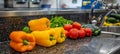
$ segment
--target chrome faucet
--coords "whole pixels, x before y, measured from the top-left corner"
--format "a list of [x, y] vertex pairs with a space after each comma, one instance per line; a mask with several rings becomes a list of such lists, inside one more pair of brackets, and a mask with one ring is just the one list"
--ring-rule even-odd
[[[107, 5], [101, 0], [100, 1], [98, 0], [96, 1], [94, 1], [91, 6], [89, 17], [89, 23], [93, 24], [92, 23], [92, 21], [95, 17], [96, 18], [93, 13], [94, 12], [94, 8], [96, 4], [100, 3], [104, 6], [106, 7]], [[105, 9], [106, 9], [106, 8], [105, 7]], [[94, 21], [95, 23], [95, 20]], [[97, 21], [96, 22], [97, 24]]]
[[113, 12], [117, 14], [118, 13], [115, 9], [111, 9], [105, 16], [107, 16], [111, 13]]

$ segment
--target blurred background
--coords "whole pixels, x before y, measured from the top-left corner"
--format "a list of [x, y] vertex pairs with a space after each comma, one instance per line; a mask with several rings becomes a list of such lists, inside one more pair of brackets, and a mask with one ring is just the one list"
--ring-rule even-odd
[[[9, 8], [13, 7], [11, 8], [20, 7], [29, 7], [33, 8], [34, 7], [44, 8], [44, 5], [48, 6], [46, 7], [53, 8], [75, 8], [82, 7], [83, 3], [83, 2], [86, 3], [86, 2], [83, 1], [89, 1], [88, 3], [93, 2], [98, 0], [0, 0], [0, 8]], [[118, 0], [99, 0], [97, 1], [101, 1], [105, 3], [110, 6], [111, 5], [115, 5], [119, 4], [120, 6], [120, 1]], [[62, 7], [63, 4], [63, 6], [66, 5], [66, 7]], [[51, 7], [49, 7], [49, 6], [50, 6]]]

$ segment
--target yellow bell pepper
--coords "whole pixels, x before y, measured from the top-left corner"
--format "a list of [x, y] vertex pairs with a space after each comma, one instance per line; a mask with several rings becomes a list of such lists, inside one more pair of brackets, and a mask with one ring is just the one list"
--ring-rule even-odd
[[120, 26], [120, 23], [115, 23], [115, 26]]
[[56, 28], [53, 28], [55, 31], [56, 36], [55, 34], [57, 42], [57, 43], [61, 43], [65, 41], [66, 38], [65, 34], [65, 32], [64, 28], [60, 27]]
[[54, 31], [51, 31], [48, 30], [44, 31], [34, 31], [31, 33], [35, 36], [36, 42], [36, 44], [39, 45], [46, 47], [50, 47], [56, 44], [56, 40], [54, 36]]
[[107, 23], [107, 26], [113, 26], [113, 24], [111, 23]]
[[31, 31], [41, 31], [50, 29], [50, 20], [49, 19], [44, 17], [45, 18], [36, 19], [30, 20], [28, 23], [29, 26]]

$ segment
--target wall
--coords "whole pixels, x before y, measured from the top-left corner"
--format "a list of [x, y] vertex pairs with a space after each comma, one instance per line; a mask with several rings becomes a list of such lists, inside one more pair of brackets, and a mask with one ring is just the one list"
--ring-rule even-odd
[[0, 8], [3, 8], [4, 6], [4, 0], [0, 0]]
[[51, 8], [57, 8], [57, 0], [42, 0], [42, 4], [51, 4], [52, 5]]
[[116, 0], [116, 4], [117, 2], [120, 6], [120, 0]]
[[[60, 6], [62, 3], [69, 4], [71, 7], [72, 5], [81, 7], [82, 3], [82, 0], [77, 0], [78, 2], [74, 4], [72, 4], [72, 0], [43, 0], [43, 3], [51, 4], [52, 5], [51, 8], [62, 8]], [[71, 4], [70, 5], [70, 3], [71, 3]]]
[[120, 1], [120, 0], [102, 0], [106, 3], [119, 3]]

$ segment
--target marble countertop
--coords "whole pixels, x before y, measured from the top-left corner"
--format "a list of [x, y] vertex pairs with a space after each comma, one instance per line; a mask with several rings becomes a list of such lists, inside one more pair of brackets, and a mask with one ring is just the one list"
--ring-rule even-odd
[[[6, 42], [0, 43], [0, 54], [98, 54], [96, 53], [92, 51], [91, 51], [89, 47], [87, 47], [89, 43], [90, 45], [90, 41], [94, 38], [96, 38], [96, 37], [86, 37], [82, 39], [71, 40], [73, 39], [66, 39], [66, 41], [65, 42], [60, 44], [55, 44], [57, 45], [48, 48], [40, 46], [36, 46], [33, 50], [28, 52], [29, 51], [22, 53], [21, 53], [14, 51], [11, 47], [10, 49], [9, 42]], [[104, 38], [102, 37], [107, 38], [114, 38], [111, 36], [101, 35], [97, 37], [97, 38]]]

